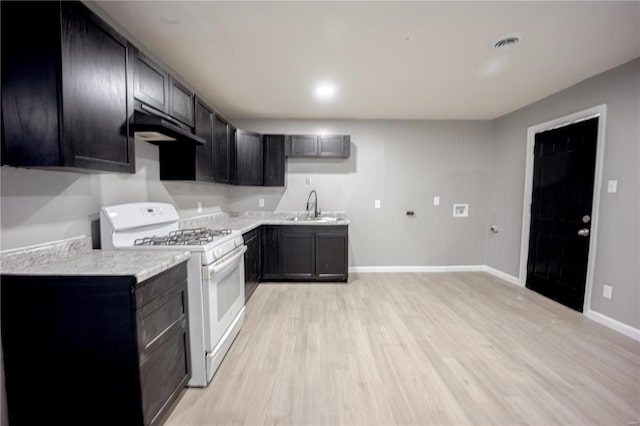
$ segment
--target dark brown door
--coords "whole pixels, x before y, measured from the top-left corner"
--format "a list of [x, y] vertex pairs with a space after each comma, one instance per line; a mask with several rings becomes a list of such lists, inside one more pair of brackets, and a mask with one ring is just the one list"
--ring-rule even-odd
[[535, 135], [533, 186], [529, 248], [526, 286], [535, 291], [578, 311], [583, 311], [583, 306], [590, 236], [598, 122], [598, 117]]

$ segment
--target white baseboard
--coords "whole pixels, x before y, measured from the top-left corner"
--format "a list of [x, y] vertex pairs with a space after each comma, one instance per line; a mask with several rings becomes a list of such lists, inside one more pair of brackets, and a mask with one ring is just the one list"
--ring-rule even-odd
[[361, 266], [349, 267], [349, 273], [395, 273], [430, 272], [459, 272], [480, 271], [484, 271], [484, 265], [452, 265], [448, 266]]
[[499, 278], [520, 287], [524, 287], [524, 284], [516, 277], [508, 274], [504, 272], [491, 267], [485, 264], [483, 271], [488, 273]]
[[637, 341], [640, 341], [640, 330], [623, 323], [600, 313], [592, 310], [585, 311], [585, 316], [609, 328], [627, 336]]
[[512, 284], [523, 287], [518, 278], [510, 275], [486, 265], [450, 265], [446, 266], [356, 266], [349, 267], [349, 273], [409, 273], [432, 272], [475, 272], [479, 271], [486, 272], [502, 279]]

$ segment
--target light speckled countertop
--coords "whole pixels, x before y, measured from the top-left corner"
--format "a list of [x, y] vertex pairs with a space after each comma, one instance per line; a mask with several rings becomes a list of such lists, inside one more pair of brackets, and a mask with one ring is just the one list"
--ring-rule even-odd
[[308, 216], [308, 212], [302, 211], [268, 212], [251, 211], [240, 214], [238, 213], [215, 213], [207, 215], [193, 217], [180, 220], [180, 227], [184, 229], [201, 227], [212, 228], [228, 228], [245, 233], [262, 225], [285, 225], [308, 226], [347, 226], [351, 223], [346, 217], [346, 212], [323, 212], [322, 217], [334, 217], [339, 220], [322, 222], [298, 220], [292, 220], [292, 218], [303, 218]]
[[20, 275], [56, 275], [79, 276], [134, 276], [138, 282], [144, 281], [189, 259], [191, 255], [190, 251], [180, 250], [171, 251], [159, 250], [122, 251], [118, 250], [92, 250], [90, 239], [85, 236], [57, 242], [7, 251], [0, 253], [0, 270], [1, 274]]

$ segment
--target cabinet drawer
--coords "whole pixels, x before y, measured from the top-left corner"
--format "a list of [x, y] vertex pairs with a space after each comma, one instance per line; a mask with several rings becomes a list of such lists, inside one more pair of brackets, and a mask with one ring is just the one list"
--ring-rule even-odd
[[170, 291], [165, 293], [139, 309], [136, 313], [137, 319], [138, 339], [138, 343], [140, 355], [140, 363], [142, 364], [148, 356], [148, 353], [156, 343], [155, 340], [177, 321], [185, 317], [187, 312], [187, 282], [186, 280], [177, 285]]
[[187, 320], [184, 318], [172, 326], [159, 340], [153, 351], [140, 368], [144, 424], [158, 424], [162, 419], [190, 378], [190, 372], [188, 356], [188, 347]]
[[136, 306], [138, 310], [145, 305], [161, 295], [173, 289], [177, 283], [187, 280], [187, 263], [183, 261], [183, 263], [143, 282], [136, 287]]

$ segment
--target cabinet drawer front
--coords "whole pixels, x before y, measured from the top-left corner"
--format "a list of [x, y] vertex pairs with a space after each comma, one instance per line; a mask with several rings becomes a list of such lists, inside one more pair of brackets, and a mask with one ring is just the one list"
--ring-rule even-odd
[[174, 325], [162, 339], [151, 355], [140, 368], [144, 424], [158, 424], [186, 384], [190, 376], [188, 344], [189, 343], [186, 318]]
[[143, 282], [136, 286], [136, 308], [139, 309], [154, 299], [175, 288], [177, 284], [181, 283], [187, 279], [187, 263], [183, 261], [183, 263]]
[[155, 299], [137, 311], [138, 342], [140, 355], [140, 362], [143, 363], [150, 352], [156, 344], [155, 340], [164, 333], [175, 323], [186, 316], [187, 310], [187, 282], [183, 281], [170, 291]]

